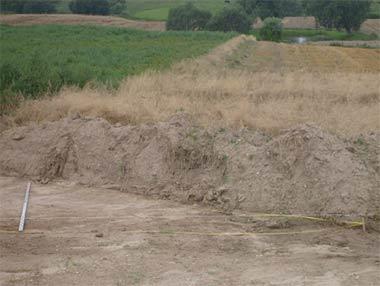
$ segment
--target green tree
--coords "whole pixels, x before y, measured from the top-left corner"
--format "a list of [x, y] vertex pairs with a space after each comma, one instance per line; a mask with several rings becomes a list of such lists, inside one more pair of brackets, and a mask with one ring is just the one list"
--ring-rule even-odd
[[25, 0], [0, 0], [0, 11], [3, 12], [23, 13], [23, 8]]
[[243, 7], [243, 8], [247, 14], [254, 18], [259, 16], [262, 20], [268, 17], [275, 17], [282, 18], [288, 16], [299, 16], [304, 14], [304, 10], [302, 4], [299, 0], [237, 0], [238, 4]]
[[283, 28], [281, 20], [282, 19], [271, 17], [264, 19], [263, 26], [259, 31], [259, 35], [262, 40], [275, 41], [277, 42], [281, 40], [282, 36], [282, 32]]
[[52, 13], [56, 11], [55, 6], [57, 2], [57, 0], [0, 0], [0, 10], [1, 12], [24, 13]]
[[127, 8], [127, 1], [125, 0], [110, 0], [110, 5], [109, 3], [110, 9], [110, 13], [116, 15], [122, 14], [126, 12]]
[[55, 6], [55, 1], [37, 0], [28, 0], [30, 1], [25, 1], [22, 12], [25, 13], [53, 13], [56, 11]]
[[349, 33], [350, 33], [359, 29], [362, 23], [366, 20], [369, 13], [370, 12], [371, 0], [320, 0], [316, 1], [312, 0], [304, 0], [304, 5], [308, 14], [312, 15], [316, 18], [320, 25], [328, 28], [345, 29]]
[[251, 20], [244, 10], [239, 6], [234, 6], [225, 8], [214, 16], [210, 20], [206, 27], [207, 30], [217, 31], [221, 31], [225, 32], [234, 31], [242, 33], [248, 33], [251, 28]]
[[175, 8], [170, 9], [167, 22], [166, 23], [167, 30], [203, 30], [208, 22], [212, 16], [210, 12], [201, 10], [197, 8], [190, 2]]
[[74, 0], [70, 2], [69, 7], [72, 12], [73, 13], [80, 14], [101, 15], [108, 15], [110, 12], [110, 2], [107, 0]]

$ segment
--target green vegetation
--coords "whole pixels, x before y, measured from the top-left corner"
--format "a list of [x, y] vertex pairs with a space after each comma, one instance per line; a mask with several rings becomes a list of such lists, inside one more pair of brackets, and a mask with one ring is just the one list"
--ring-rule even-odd
[[207, 30], [216, 31], [221, 31], [225, 32], [234, 31], [242, 33], [248, 33], [251, 29], [251, 21], [249, 17], [241, 7], [237, 5], [232, 5], [234, 6], [227, 7], [223, 9], [219, 12], [214, 15], [207, 24], [206, 27]]
[[126, 10], [126, 0], [72, 0], [69, 4], [69, 8], [72, 13], [79, 14], [101, 15], [118, 14], [123, 14]]
[[279, 42], [282, 38], [282, 34], [283, 28], [282, 24], [281, 19], [273, 17], [269, 17], [271, 18], [266, 18], [263, 23], [263, 27], [259, 30], [259, 35], [262, 40], [274, 41]]
[[248, 33], [251, 28], [251, 20], [239, 4], [224, 8], [213, 16], [210, 12], [196, 8], [191, 2], [171, 9], [170, 8], [168, 20], [166, 23], [167, 30], [180, 30], [187, 31], [189, 30], [194, 31], [205, 30], [216, 31], [231, 32], [231, 31], [243, 33]]
[[371, 4], [370, 11], [368, 18], [375, 19], [380, 19], [380, 0], [373, 0]]
[[58, 2], [58, 0], [0, 0], [0, 11], [2, 12], [21, 13], [52, 13], [56, 12], [56, 10], [55, 6]]
[[314, 16], [321, 26], [328, 28], [345, 29], [349, 34], [353, 31], [358, 31], [362, 23], [367, 19], [370, 9], [372, 1], [370, 0], [320, 0], [316, 1], [312, 0], [304, 0], [307, 13]]
[[[293, 42], [294, 38], [301, 37], [305, 37], [309, 41], [334, 41], [332, 40], [341, 41], [357, 41], [361, 40], [365, 41], [372, 40], [376, 40], [379, 38], [375, 35], [369, 35], [358, 32], [354, 32], [350, 34], [342, 31], [322, 29], [316, 29], [318, 30], [310, 29], [283, 29], [282, 36], [282, 40], [280, 41], [287, 42]], [[262, 40], [258, 29], [252, 32], [252, 33], [258, 40]]]
[[[146, 20], [167, 20], [170, 8], [174, 8], [189, 2], [193, 3], [197, 8], [208, 11], [214, 14], [219, 11], [222, 10], [225, 5], [230, 5], [232, 4], [225, 3], [224, 0], [127, 0], [127, 7], [128, 15], [133, 18], [141, 19]], [[231, 0], [231, 3], [235, 1], [237, 0]]]
[[288, 16], [300, 16], [304, 15], [304, 11], [302, 3], [300, 0], [237, 0], [238, 4], [241, 5], [248, 15], [249, 15], [253, 18], [259, 17], [263, 19], [270, 17], [282, 18]]
[[100, 83], [115, 88], [121, 80], [127, 76], [137, 74], [149, 69], [157, 70], [169, 67], [174, 62], [184, 58], [195, 57], [207, 52], [212, 48], [231, 38], [235, 34], [229, 34], [210, 32], [149, 32], [110, 27], [50, 25], [22, 27], [13, 27], [0, 25], [0, 55], [0, 103], [4, 104], [16, 96], [21, 94], [25, 97], [35, 98], [45, 93], [54, 93], [65, 85], [75, 85], [82, 87], [89, 82]]
[[204, 30], [205, 26], [209, 21], [212, 16], [210, 12], [201, 10], [197, 8], [190, 2], [183, 5], [170, 9], [169, 14], [168, 21], [167, 19], [166, 26], [167, 30], [186, 30], [184, 31], [192, 30], [190, 31], [199, 30]]
[[70, 10], [75, 14], [106, 15], [110, 14], [110, 1], [106, 0], [72, 0], [69, 5]]

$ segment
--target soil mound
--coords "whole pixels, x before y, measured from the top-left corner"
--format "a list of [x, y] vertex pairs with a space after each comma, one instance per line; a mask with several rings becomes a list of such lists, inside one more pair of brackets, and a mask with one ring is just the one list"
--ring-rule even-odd
[[256, 151], [248, 174], [244, 174], [245, 177], [251, 177], [253, 190], [246, 191], [251, 198], [249, 207], [262, 211], [275, 211], [324, 216], [346, 216], [373, 215], [377, 212], [375, 201], [379, 202], [376, 190], [379, 186], [378, 173], [374, 168], [369, 167], [365, 159], [356, 153], [355, 146], [314, 126], [308, 125], [301, 125], [292, 129], [286, 130], [279, 136], [264, 145]]
[[379, 198], [376, 193], [379, 188], [379, 166], [373, 159], [378, 151], [375, 140], [366, 140], [369, 147], [357, 146], [355, 142], [345, 141], [314, 126], [302, 125], [285, 131], [274, 139], [265, 134], [244, 129], [239, 131], [217, 130], [206, 130], [195, 126], [186, 114], [179, 114], [168, 121], [149, 125], [130, 126], [112, 125], [103, 119], [74, 117], [54, 122], [17, 128], [3, 132], [0, 137], [0, 175], [25, 176], [44, 183], [54, 179], [63, 179], [77, 182], [85, 185], [106, 187], [163, 198], [205, 203], [220, 206], [226, 211], [240, 209], [250, 212], [277, 212], [331, 216], [345, 216], [376, 215]]

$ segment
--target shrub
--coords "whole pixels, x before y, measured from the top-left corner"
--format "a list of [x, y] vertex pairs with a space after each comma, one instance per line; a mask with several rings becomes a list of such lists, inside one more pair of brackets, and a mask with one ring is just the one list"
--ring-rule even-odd
[[53, 13], [56, 11], [55, 7], [55, 3], [51, 2], [52, 1], [40, 0], [28, 0], [30, 1], [26, 1], [23, 7], [23, 13]]
[[126, 0], [110, 0], [110, 5], [109, 3], [110, 9], [110, 13], [115, 15], [119, 15], [124, 13], [126, 12], [127, 4]]
[[7, 12], [22, 13], [25, 0], [0, 0], [0, 8], [1, 12]]
[[211, 12], [201, 10], [197, 8], [190, 2], [175, 8], [170, 9], [167, 22], [166, 23], [167, 30], [203, 30], [211, 17]]
[[2, 12], [25, 13], [51, 13], [55, 12], [55, 8], [56, 0], [48, 0], [50, 1], [44, 0], [0, 0], [0, 9]]
[[70, 2], [69, 7], [72, 12], [73, 13], [80, 14], [101, 15], [106, 15], [110, 14], [110, 2], [107, 0], [74, 0]]
[[221, 31], [225, 32], [234, 31], [242, 33], [248, 33], [251, 27], [251, 22], [249, 16], [245, 12], [240, 6], [232, 6], [234, 7], [225, 8], [220, 12], [211, 18], [209, 22], [206, 27], [208, 30], [215, 31]]
[[283, 30], [281, 19], [272, 17], [268, 18], [266, 18], [263, 23], [263, 27], [260, 30], [259, 35], [262, 40], [275, 41], [280, 41], [282, 37], [282, 28]]

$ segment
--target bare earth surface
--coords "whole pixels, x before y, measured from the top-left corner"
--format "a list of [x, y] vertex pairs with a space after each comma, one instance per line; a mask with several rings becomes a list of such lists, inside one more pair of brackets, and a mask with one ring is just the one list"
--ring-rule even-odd
[[11, 15], [0, 15], [0, 23], [12, 25], [25, 25], [48, 24], [68, 24], [73, 25], [90, 24], [103, 25], [116, 26], [120, 27], [141, 29], [146, 30], [152, 30], [161, 31], [165, 30], [165, 22], [161, 21], [142, 21], [128, 20], [124, 18], [112, 16], [100, 16], [86, 15], [64, 14], [48, 14], [50, 15], [42, 14], [13, 14]]
[[379, 245], [377, 233], [365, 233], [360, 230], [311, 222], [292, 221], [280, 219], [261, 219], [253, 215], [249, 217], [236, 214], [228, 215], [197, 205], [182, 205], [174, 202], [150, 199], [113, 190], [88, 188], [62, 182], [46, 185], [33, 184], [25, 233], [17, 233], [17, 227], [27, 180], [0, 176], [0, 285], [222, 285], [376, 285], [379, 278]]

